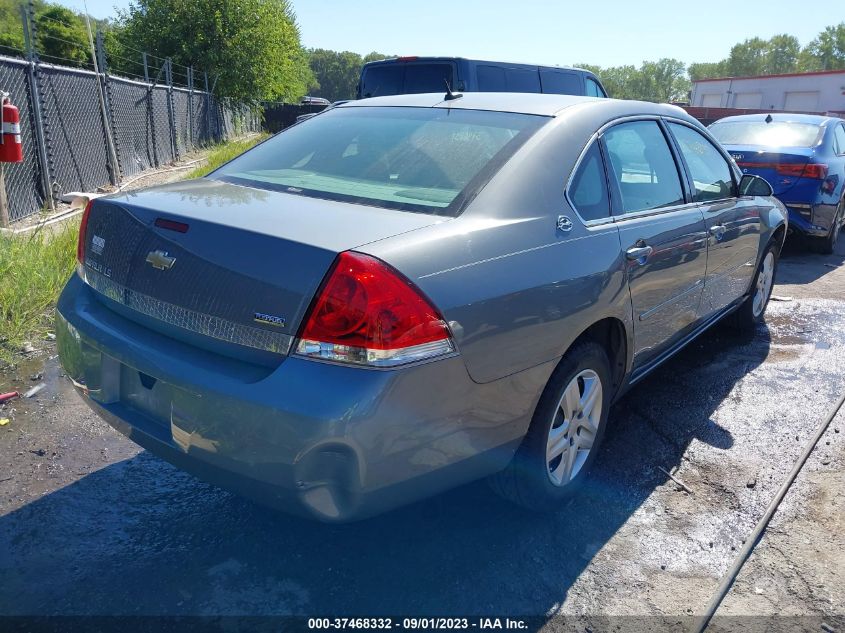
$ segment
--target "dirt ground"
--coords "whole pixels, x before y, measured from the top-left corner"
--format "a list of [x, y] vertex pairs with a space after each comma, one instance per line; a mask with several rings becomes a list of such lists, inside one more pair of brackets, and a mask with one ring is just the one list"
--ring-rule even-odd
[[[840, 241], [838, 255], [823, 257], [789, 246], [781, 261], [776, 286], [767, 321], [752, 341], [739, 340], [723, 326], [711, 330], [628, 394], [611, 412], [612, 423], [586, 492], [557, 516], [535, 516], [500, 501], [480, 482], [374, 519], [346, 526], [326, 526], [279, 515], [196, 480], [135, 446], [92, 414], [63, 377], [52, 347], [0, 377], [0, 392], [46, 382], [38, 396], [0, 406], [0, 417], [11, 420], [0, 432], [0, 615], [455, 615], [534, 616], [532, 628], [586, 630], [685, 629], [705, 605], [815, 429], [845, 387], [845, 240]], [[840, 413], [820, 442], [718, 612], [712, 629], [845, 631], [845, 415]], [[660, 468], [682, 480], [693, 493], [680, 489]]]

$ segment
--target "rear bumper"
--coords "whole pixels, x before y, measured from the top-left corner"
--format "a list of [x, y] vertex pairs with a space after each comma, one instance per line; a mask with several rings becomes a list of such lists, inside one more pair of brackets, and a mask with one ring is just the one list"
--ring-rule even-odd
[[496, 472], [507, 465], [525, 432], [540, 393], [553, 367], [545, 365], [484, 386], [471, 381], [459, 356], [396, 370], [367, 370], [289, 357], [273, 370], [228, 359], [163, 336], [126, 319], [102, 305], [76, 275], [68, 283], [58, 302], [56, 332], [62, 365], [94, 411], [120, 432], [154, 453], [201, 478], [272, 506], [328, 521], [348, 521], [374, 514]]
[[810, 237], [827, 237], [836, 215], [836, 205], [824, 204], [812, 204], [783, 202], [789, 213], [789, 225], [790, 231], [795, 231]]

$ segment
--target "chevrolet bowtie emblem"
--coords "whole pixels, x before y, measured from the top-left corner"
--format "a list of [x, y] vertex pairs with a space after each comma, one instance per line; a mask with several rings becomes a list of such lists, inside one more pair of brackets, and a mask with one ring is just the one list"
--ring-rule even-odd
[[156, 250], [158, 251], [153, 251], [148, 254], [145, 261], [158, 270], [166, 270], [173, 267], [176, 258], [168, 256], [167, 252]]

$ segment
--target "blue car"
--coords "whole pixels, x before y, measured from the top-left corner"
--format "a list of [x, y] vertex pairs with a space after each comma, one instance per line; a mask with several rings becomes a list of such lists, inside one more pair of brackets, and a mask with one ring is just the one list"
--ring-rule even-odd
[[833, 253], [845, 216], [845, 120], [831, 117], [782, 113], [730, 116], [715, 122], [709, 128], [714, 137], [727, 149], [744, 173], [761, 176], [771, 184], [775, 195], [788, 208], [790, 229], [807, 236], [815, 250], [825, 254]]

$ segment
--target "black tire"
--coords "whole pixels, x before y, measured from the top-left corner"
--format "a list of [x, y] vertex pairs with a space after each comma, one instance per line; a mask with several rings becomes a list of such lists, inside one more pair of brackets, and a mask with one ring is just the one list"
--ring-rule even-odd
[[[490, 485], [497, 494], [514, 503], [537, 512], [552, 512], [560, 509], [581, 487], [597, 455], [606, 428], [612, 388], [610, 364], [604, 349], [596, 343], [588, 341], [577, 344], [567, 352], [552, 375], [538, 403], [526, 436], [508, 467], [490, 478]], [[585, 371], [592, 371], [597, 375], [601, 386], [601, 410], [591, 447], [583, 464], [572, 479], [562, 486], [554, 484], [550, 475], [546, 452], [551, 427], [558, 428], [563, 418], [559, 411], [559, 406], [565, 390], [573, 380]]]
[[815, 252], [827, 255], [833, 254], [841, 231], [843, 215], [845, 212], [845, 198], [839, 204], [837, 208], [837, 212], [829, 233], [827, 237], [819, 238], [815, 238], [811, 243], [812, 248]]
[[[746, 335], [753, 335], [758, 325], [765, 320], [765, 311], [771, 296], [777, 271], [777, 267], [781, 245], [773, 241], [769, 244], [764, 252], [754, 276], [749, 292], [741, 306], [731, 315], [728, 322], [733, 328]], [[755, 314], [754, 299], [762, 269], [769, 253], [773, 256], [772, 282], [763, 302], [762, 309]]]

